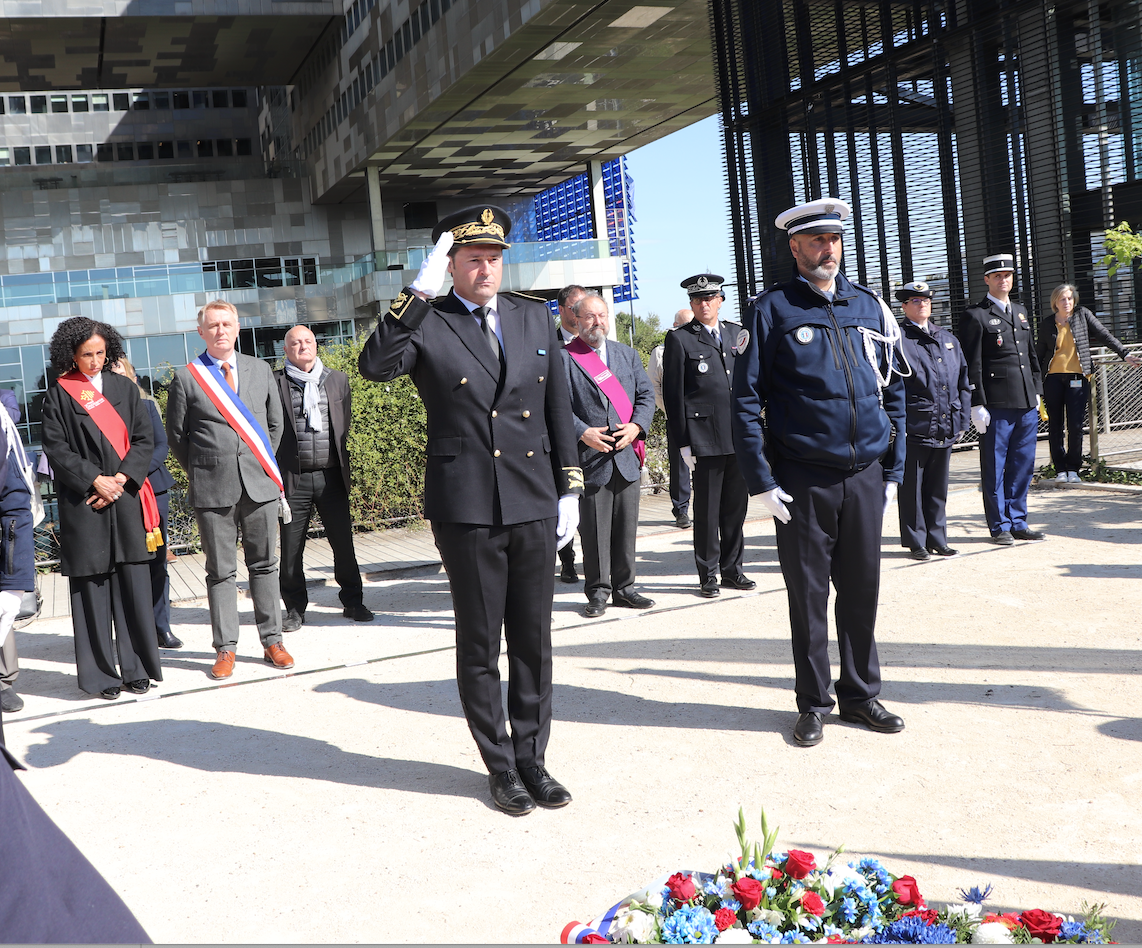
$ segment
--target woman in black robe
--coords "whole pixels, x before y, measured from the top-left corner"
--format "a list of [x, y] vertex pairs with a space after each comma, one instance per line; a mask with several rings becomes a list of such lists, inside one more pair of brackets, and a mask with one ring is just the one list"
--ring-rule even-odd
[[88, 693], [114, 700], [123, 688], [138, 695], [147, 692], [152, 680], [162, 680], [152, 602], [149, 563], [154, 553], [148, 549], [140, 490], [151, 465], [154, 443], [151, 421], [134, 382], [105, 369], [124, 355], [121, 335], [109, 325], [80, 316], [61, 322], [50, 342], [51, 363], [58, 376], [81, 372], [90, 391], [99, 391], [126, 425], [130, 448], [122, 458], [82, 404], [54, 380], [45, 397], [42, 414], [42, 445], [54, 471], [59, 511], [61, 572], [69, 578], [79, 688]]

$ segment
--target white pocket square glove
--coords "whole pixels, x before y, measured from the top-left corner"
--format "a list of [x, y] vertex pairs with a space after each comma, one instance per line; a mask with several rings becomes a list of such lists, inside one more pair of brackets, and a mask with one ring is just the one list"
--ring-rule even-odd
[[779, 487], [774, 488], [761, 494], [761, 500], [774, 517], [783, 523], [788, 523], [792, 517], [785, 504], [794, 499]]
[[884, 486], [884, 514], [886, 515], [890, 506], [897, 497], [898, 485], [894, 482], [886, 482]]
[[449, 260], [448, 254], [454, 243], [454, 238], [451, 230], [445, 230], [431, 251], [422, 263], [416, 278], [410, 285], [410, 289], [431, 298], [437, 296], [446, 279]]
[[580, 522], [579, 496], [575, 494], [561, 496], [558, 503], [557, 540], [557, 550], [561, 549], [571, 541]]
[[691, 473], [694, 472], [696, 465], [696, 459], [693, 455], [690, 446], [684, 446], [679, 449], [679, 453], [681, 458]]
[[10, 633], [19, 610], [22, 598], [21, 593], [5, 590], [0, 593], [0, 647], [5, 643]]
[[971, 416], [973, 425], [980, 434], [985, 433], [990, 423], [991, 417], [989, 412], [985, 406], [980, 405], [971, 407]]

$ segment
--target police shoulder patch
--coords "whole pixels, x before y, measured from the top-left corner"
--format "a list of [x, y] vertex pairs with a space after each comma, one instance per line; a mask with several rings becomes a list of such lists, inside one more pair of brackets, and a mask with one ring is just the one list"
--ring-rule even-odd
[[809, 344], [814, 339], [814, 330], [809, 326], [801, 326], [795, 331], [794, 336], [797, 342], [803, 345]]
[[750, 335], [747, 329], [741, 328], [737, 336], [735, 346], [739, 352], [744, 350], [749, 345]]

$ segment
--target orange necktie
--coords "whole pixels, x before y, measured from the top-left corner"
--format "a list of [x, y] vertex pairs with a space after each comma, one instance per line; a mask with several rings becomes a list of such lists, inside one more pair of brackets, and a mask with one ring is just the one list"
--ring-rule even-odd
[[231, 368], [228, 362], [221, 362], [221, 370], [225, 380], [235, 394], [237, 390]]

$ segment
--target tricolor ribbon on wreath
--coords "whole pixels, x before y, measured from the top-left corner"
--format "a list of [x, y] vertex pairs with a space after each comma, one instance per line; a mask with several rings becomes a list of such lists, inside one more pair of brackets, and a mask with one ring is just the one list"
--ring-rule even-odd
[[[76, 370], [58, 378], [58, 384], [85, 410], [121, 460], [126, 457], [131, 448], [131, 438], [125, 422], [108, 400], [99, 392], [85, 375]], [[148, 552], [153, 552], [164, 543], [160, 527], [161, 522], [155, 494], [149, 478], [145, 478], [138, 492]]]
[[268, 434], [238, 395], [224, 379], [216, 362], [205, 352], [188, 364], [187, 368], [225, 420], [254, 454], [265, 472], [278, 488], [282, 523], [291, 523], [292, 515], [284, 493], [284, 482]]

